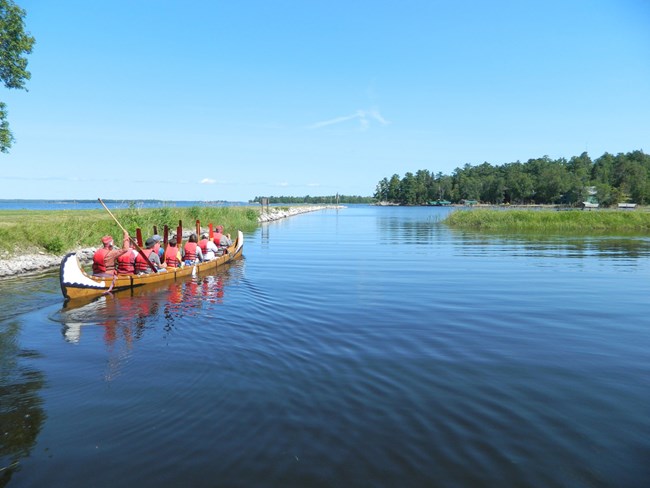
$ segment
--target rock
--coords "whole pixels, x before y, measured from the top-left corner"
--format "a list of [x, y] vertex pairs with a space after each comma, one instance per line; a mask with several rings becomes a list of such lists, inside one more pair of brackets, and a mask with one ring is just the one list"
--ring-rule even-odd
[[346, 208], [342, 206], [332, 205], [323, 205], [315, 206], [309, 205], [311, 206], [294, 207], [290, 207], [286, 210], [275, 207], [268, 207], [268, 212], [265, 208], [257, 219], [261, 223], [274, 221], [295, 215], [315, 211], [327, 209], [335, 209]]
[[[25, 255], [9, 258], [8, 253], [3, 255], [3, 257], [0, 261], [0, 278], [10, 277], [16, 275], [33, 274], [57, 267], [59, 266], [63, 256], [53, 255], [48, 255], [42, 252]], [[96, 248], [77, 249], [76, 251], [82, 263], [91, 260]]]

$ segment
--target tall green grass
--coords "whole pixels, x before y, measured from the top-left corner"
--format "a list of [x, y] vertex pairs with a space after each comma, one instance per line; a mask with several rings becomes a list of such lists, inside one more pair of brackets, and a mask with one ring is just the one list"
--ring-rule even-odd
[[650, 212], [605, 210], [593, 211], [572, 210], [568, 211], [545, 210], [483, 209], [453, 211], [443, 222], [455, 228], [490, 230], [500, 231], [504, 230], [569, 231], [587, 232], [592, 231], [630, 231], [643, 232], [650, 231]]
[[[52, 254], [60, 254], [79, 247], [98, 246], [102, 235], [111, 234], [117, 242], [121, 242], [122, 231], [105, 210], [77, 210], [49, 211], [5, 210], [0, 212], [0, 252], [11, 255], [20, 252], [44, 252]], [[257, 228], [259, 209], [251, 207], [164, 207], [152, 209], [145, 209], [132, 206], [126, 209], [111, 211], [119, 222], [133, 237], [137, 228], [141, 228], [145, 239], [153, 234], [153, 227], [156, 225], [161, 236], [165, 225], [169, 225], [171, 235], [175, 232], [180, 219], [183, 223], [183, 229], [194, 229], [197, 218], [201, 222], [201, 226], [207, 228], [209, 223], [224, 226], [224, 232], [234, 235], [238, 229], [247, 232]]]

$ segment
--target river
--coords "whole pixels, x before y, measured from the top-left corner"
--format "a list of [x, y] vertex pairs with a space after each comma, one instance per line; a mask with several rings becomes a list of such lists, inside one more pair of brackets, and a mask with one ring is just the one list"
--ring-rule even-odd
[[83, 306], [63, 306], [57, 273], [0, 281], [0, 487], [100, 487], [401, 486], [640, 487], [650, 484], [650, 237], [644, 236], [494, 235], [451, 230], [439, 222], [450, 209], [350, 206], [344, 209], [314, 212], [267, 224], [245, 236], [244, 258], [204, 276], [107, 297]]

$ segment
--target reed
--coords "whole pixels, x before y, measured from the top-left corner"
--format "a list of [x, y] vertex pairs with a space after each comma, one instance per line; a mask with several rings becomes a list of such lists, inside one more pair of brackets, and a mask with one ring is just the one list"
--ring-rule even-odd
[[573, 231], [583, 232], [598, 231], [630, 231], [643, 232], [650, 231], [650, 212], [638, 211], [625, 211], [611, 210], [588, 211], [576, 210], [563, 211], [549, 210], [473, 209], [452, 212], [443, 222], [450, 226], [463, 229], [502, 230]]
[[[52, 254], [60, 254], [81, 247], [98, 246], [102, 235], [111, 234], [120, 243], [122, 232], [105, 210], [58, 210], [54, 211], [2, 210], [0, 214], [0, 251], [7, 255], [29, 252], [44, 252]], [[145, 239], [153, 234], [153, 226], [157, 226], [159, 234], [162, 235], [164, 225], [169, 225], [170, 233], [175, 233], [179, 220], [182, 220], [184, 229], [194, 229], [196, 220], [200, 220], [202, 227], [207, 228], [209, 223], [224, 226], [224, 232], [234, 235], [238, 229], [246, 232], [254, 230], [258, 225], [259, 208], [250, 207], [165, 207], [149, 209], [132, 206], [126, 209], [111, 211], [128, 232], [134, 237], [136, 228], [141, 228]]]

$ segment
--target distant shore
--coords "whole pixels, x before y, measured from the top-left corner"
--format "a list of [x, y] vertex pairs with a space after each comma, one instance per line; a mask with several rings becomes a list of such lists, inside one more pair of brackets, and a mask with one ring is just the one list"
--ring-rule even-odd
[[[59, 265], [63, 257], [69, 252], [76, 252], [83, 262], [90, 262], [97, 247], [86, 247], [84, 248], [69, 249], [64, 254], [53, 254], [42, 252], [18, 255], [11, 255], [7, 250], [0, 254], [0, 279], [9, 278], [20, 275], [35, 274], [55, 268]], [[258, 223], [262, 224], [309, 212], [328, 209], [336, 209], [345, 208], [344, 206], [328, 205], [306, 205], [304, 206], [280, 207], [270, 207], [261, 211], [258, 219]], [[182, 234], [188, 234], [192, 231], [188, 230]]]

